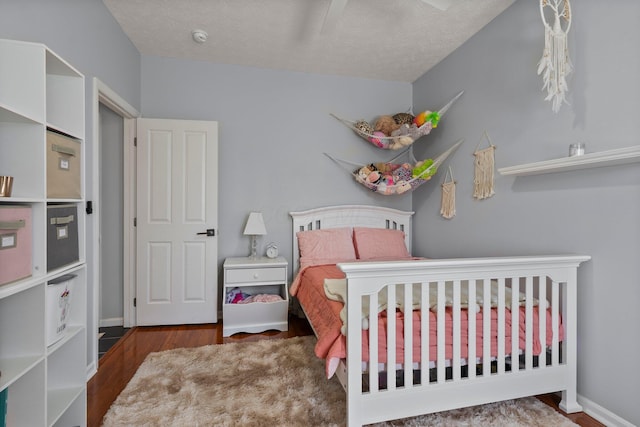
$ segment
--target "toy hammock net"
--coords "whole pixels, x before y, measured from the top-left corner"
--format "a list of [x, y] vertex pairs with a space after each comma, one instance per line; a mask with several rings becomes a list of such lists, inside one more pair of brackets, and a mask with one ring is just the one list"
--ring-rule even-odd
[[416, 140], [421, 137], [430, 133], [432, 129], [437, 127], [439, 122], [442, 117], [451, 106], [464, 92], [461, 91], [450, 101], [438, 111], [425, 111], [415, 116], [409, 113], [398, 113], [392, 116], [380, 116], [373, 125], [365, 120], [352, 121], [343, 119], [332, 113], [329, 114], [350, 128], [361, 137], [380, 148], [397, 150], [410, 146]]
[[[464, 140], [460, 139], [454, 145], [434, 159], [428, 159], [418, 162], [413, 155], [412, 151], [409, 147], [388, 161], [364, 165], [335, 158], [327, 153], [323, 153], [346, 171], [352, 174], [356, 181], [373, 191], [385, 195], [402, 194], [414, 190], [427, 181], [437, 172], [437, 168], [456, 150]], [[409, 158], [409, 162], [403, 163], [394, 163], [406, 153]]]

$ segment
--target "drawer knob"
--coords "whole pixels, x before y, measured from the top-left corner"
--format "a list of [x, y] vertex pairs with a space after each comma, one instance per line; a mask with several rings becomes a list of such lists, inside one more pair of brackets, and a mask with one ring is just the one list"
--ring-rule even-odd
[[253, 277], [255, 278], [253, 279], [258, 279], [259, 278], [259, 274], [258, 273], [254, 273]]

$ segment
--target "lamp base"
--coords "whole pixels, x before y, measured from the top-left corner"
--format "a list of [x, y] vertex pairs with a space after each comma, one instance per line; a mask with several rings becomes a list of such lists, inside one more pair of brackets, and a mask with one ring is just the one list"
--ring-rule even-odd
[[257, 253], [257, 242], [256, 235], [251, 235], [251, 253], [249, 257], [251, 260], [255, 260], [258, 258]]

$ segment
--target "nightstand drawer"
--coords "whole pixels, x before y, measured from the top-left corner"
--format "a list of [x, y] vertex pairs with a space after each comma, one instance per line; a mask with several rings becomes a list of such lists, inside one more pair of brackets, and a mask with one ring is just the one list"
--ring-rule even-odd
[[281, 281], [286, 281], [286, 268], [257, 268], [253, 269], [231, 269], [226, 271], [226, 275], [225, 282], [229, 284], [232, 283], [245, 283], [258, 282]]

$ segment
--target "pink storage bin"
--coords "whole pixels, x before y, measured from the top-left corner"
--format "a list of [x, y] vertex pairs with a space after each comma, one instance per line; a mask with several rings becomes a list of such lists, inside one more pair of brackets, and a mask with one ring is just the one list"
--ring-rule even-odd
[[31, 276], [32, 272], [32, 214], [31, 207], [26, 206], [0, 205], [0, 285], [2, 285], [22, 279]]

